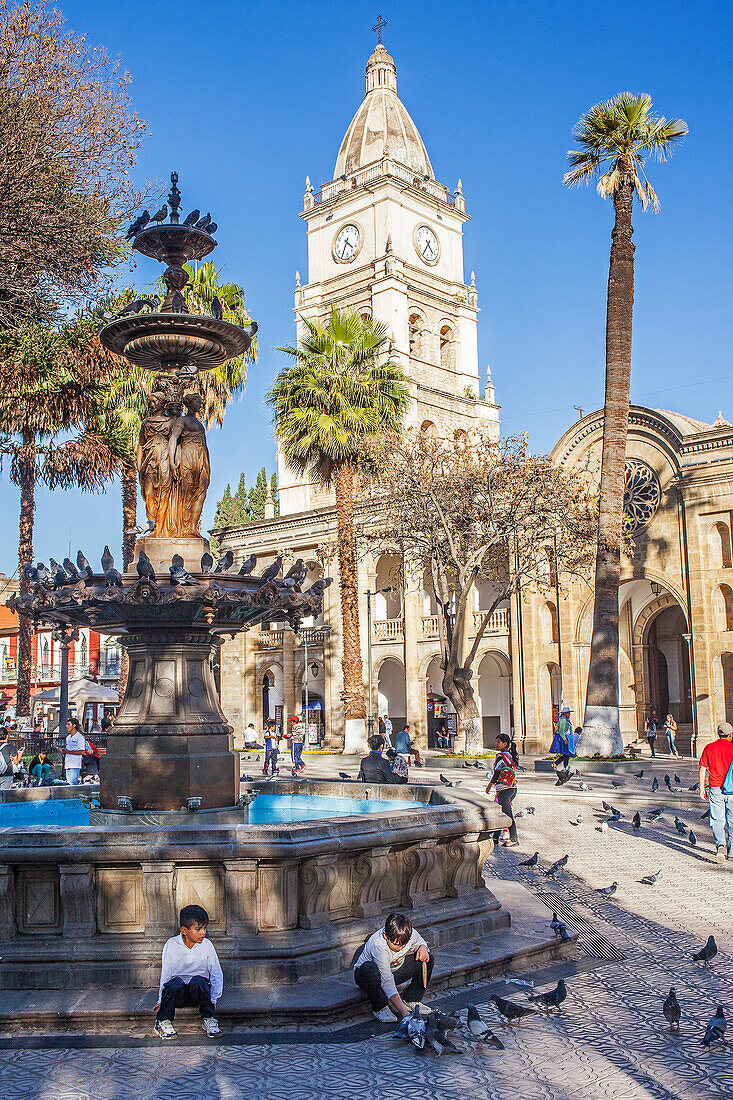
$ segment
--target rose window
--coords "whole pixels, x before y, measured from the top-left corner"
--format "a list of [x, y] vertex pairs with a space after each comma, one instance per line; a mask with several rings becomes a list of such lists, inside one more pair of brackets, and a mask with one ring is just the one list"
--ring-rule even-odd
[[635, 535], [647, 525], [657, 511], [661, 497], [661, 492], [658, 477], [649, 465], [637, 459], [627, 459], [625, 465], [623, 530], [626, 535]]

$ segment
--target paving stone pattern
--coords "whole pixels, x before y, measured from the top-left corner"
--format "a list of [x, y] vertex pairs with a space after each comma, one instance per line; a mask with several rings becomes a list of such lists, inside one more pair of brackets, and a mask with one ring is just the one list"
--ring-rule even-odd
[[[672, 812], [651, 828], [645, 821], [639, 836], [630, 829], [631, 808], [619, 825], [597, 833], [601, 798], [614, 802], [610, 779], [591, 778], [592, 799], [568, 787], [553, 789], [552, 778], [524, 777], [514, 806], [536, 805], [536, 815], [520, 819], [520, 848], [495, 852], [486, 875], [510, 878], [535, 890], [554, 891], [567, 907], [568, 923], [580, 915], [623, 959], [592, 957], [579, 947], [577, 961], [523, 974], [544, 989], [566, 972], [569, 994], [561, 1013], [531, 1017], [516, 1028], [501, 1024], [488, 998], [494, 989], [523, 1002], [523, 991], [497, 982], [441, 996], [441, 1007], [462, 1006], [472, 999], [507, 1046], [504, 1052], [479, 1047], [458, 1036], [461, 1053], [438, 1058], [391, 1039], [380, 1026], [352, 1026], [341, 1033], [279, 1036], [276, 1043], [260, 1043], [255, 1032], [243, 1043], [180, 1045], [175, 1043], [129, 1047], [121, 1037], [95, 1049], [79, 1049], [71, 1036], [69, 1049], [38, 1048], [0, 1050], [1, 1093], [10, 1100], [236, 1100], [254, 1096], [275, 1100], [321, 1100], [357, 1097], [367, 1100], [624, 1100], [721, 1100], [733, 1096], [733, 865], [720, 869], [713, 863], [710, 831], [689, 806], [680, 815], [700, 837], [696, 850], [675, 832]], [[707, 1051], [699, 1045], [702, 1032], [717, 1003], [724, 1004], [732, 1041]], [[671, 1035], [661, 1014], [661, 1002], [673, 984], [683, 1009], [681, 1033]], [[713, 932], [720, 952], [710, 969], [691, 963], [689, 956]], [[552, 881], [540, 872], [567, 851], [570, 856], [567, 870]], [[538, 848], [541, 860], [538, 872], [519, 868], [517, 863]], [[656, 888], [640, 884], [642, 876], [662, 869], [664, 875]], [[612, 899], [595, 892], [615, 880], [620, 886]], [[634, 793], [637, 780], [624, 780], [623, 794]], [[479, 790], [480, 780], [466, 775], [465, 785]], [[581, 812], [585, 821], [578, 827], [569, 823]], [[331, 767], [356, 770], [342, 759]], [[674, 805], [669, 795], [657, 804]], [[330, 774], [327, 760], [318, 772]]]

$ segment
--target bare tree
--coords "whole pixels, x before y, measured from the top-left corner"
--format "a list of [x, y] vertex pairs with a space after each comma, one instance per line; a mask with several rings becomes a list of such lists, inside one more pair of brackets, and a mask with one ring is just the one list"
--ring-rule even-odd
[[[363, 520], [358, 533], [366, 545], [402, 553], [406, 570], [423, 570], [429, 573], [436, 598], [444, 693], [453, 704], [467, 753], [482, 752], [483, 741], [480, 718], [471, 679], [481, 640], [496, 608], [523, 585], [554, 586], [557, 574], [586, 576], [592, 564], [597, 517], [596, 500], [588, 491], [586, 471], [570, 475], [553, 464], [548, 455], [530, 455], [524, 436], [498, 442], [479, 432], [442, 441], [424, 433], [372, 440], [364, 450], [364, 464], [369, 474], [370, 518]], [[474, 587], [481, 578], [489, 584], [490, 604], [471, 638]]]
[[67, 303], [91, 297], [102, 287], [105, 269], [124, 260], [127, 253], [118, 240], [119, 224], [140, 202], [129, 177], [144, 126], [131, 111], [126, 89], [130, 78], [99, 49], [90, 50], [84, 38], [65, 32], [63, 16], [43, 3], [0, 1], [0, 325], [13, 325], [20, 319], [49, 320], [60, 300]]

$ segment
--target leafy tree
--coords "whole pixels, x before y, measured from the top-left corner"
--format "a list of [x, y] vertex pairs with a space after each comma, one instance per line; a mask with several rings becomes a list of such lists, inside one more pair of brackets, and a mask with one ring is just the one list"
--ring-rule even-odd
[[13, 326], [23, 320], [51, 320], [60, 302], [78, 301], [97, 295], [104, 282], [105, 269], [124, 260], [128, 252], [117, 239], [119, 225], [141, 201], [130, 180], [144, 126], [131, 110], [126, 89], [130, 78], [100, 49], [90, 50], [85, 39], [63, 31], [63, 16], [43, 2], [0, 0], [0, 323]]
[[233, 498], [232, 505], [232, 518], [231, 522], [235, 525], [247, 523], [250, 518], [250, 513], [245, 474], [241, 473], [237, 490]]
[[278, 479], [277, 472], [272, 474], [270, 481], [270, 490], [273, 501], [275, 516], [279, 516], [280, 512], [279, 506], [279, 502]]
[[[592, 561], [597, 509], [585, 490], [585, 472], [567, 475], [546, 456], [530, 454], [524, 437], [498, 441], [478, 432], [445, 440], [423, 433], [368, 439], [363, 458], [372, 467], [371, 508], [363, 510], [370, 516], [360, 527], [359, 535], [382, 552], [401, 552], [406, 578], [422, 586], [424, 572], [430, 577], [436, 598], [444, 691], [456, 710], [459, 734], [464, 734], [467, 753], [483, 752], [481, 721], [471, 680], [479, 646], [495, 609], [523, 585], [552, 588], [556, 572], [585, 575]], [[491, 603], [473, 634], [473, 592], [478, 581], [487, 581]]]
[[254, 487], [250, 489], [249, 496], [249, 511], [252, 519], [263, 519], [268, 487], [268, 479], [265, 467], [263, 466], [257, 475]]
[[355, 748], [363, 743], [366, 717], [359, 625], [357, 572], [354, 530], [354, 494], [355, 464], [365, 437], [384, 432], [399, 433], [408, 401], [407, 380], [398, 364], [389, 357], [390, 347], [385, 324], [334, 308], [325, 322], [301, 318], [304, 333], [298, 346], [281, 348], [293, 361], [280, 371], [267, 398], [272, 409], [281, 449], [290, 468], [335, 489], [343, 646], [343, 700], [346, 722], [346, 749]]
[[594, 614], [584, 726], [578, 750], [585, 754], [616, 755], [624, 750], [619, 724], [618, 662], [619, 640], [619, 615], [618, 594], [621, 565], [624, 477], [629, 411], [634, 279], [632, 208], [635, 194], [643, 209], [659, 210], [658, 198], [643, 168], [649, 156], [665, 162], [676, 144], [689, 130], [683, 120], [653, 116], [651, 97], [626, 92], [597, 105], [581, 118], [573, 132], [579, 147], [567, 153], [571, 169], [563, 179], [568, 186], [596, 181], [599, 195], [613, 200], [615, 217], [612, 234], [607, 295], [604, 427], [601, 472]]

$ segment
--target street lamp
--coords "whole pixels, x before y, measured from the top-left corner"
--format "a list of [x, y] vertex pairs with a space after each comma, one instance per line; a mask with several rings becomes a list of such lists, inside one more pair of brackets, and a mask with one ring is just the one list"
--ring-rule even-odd
[[374, 723], [372, 693], [372, 627], [371, 598], [376, 595], [389, 593], [395, 590], [395, 586], [387, 586], [374, 591], [368, 590], [365, 593], [367, 600], [368, 647], [368, 709], [367, 726], [368, 738], [372, 736], [374, 731]]

